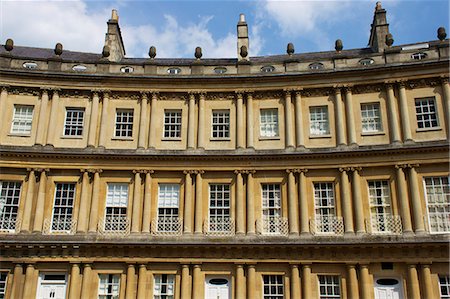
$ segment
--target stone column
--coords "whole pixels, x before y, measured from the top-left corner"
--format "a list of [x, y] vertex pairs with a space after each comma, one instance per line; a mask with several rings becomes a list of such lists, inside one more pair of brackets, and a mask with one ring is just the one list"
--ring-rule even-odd
[[103, 96], [102, 107], [101, 122], [100, 127], [99, 142], [99, 146], [101, 147], [105, 147], [106, 141], [106, 135], [108, 124], [108, 119], [110, 119], [110, 117], [108, 117], [108, 111], [109, 93], [104, 91]]
[[8, 98], [8, 87], [6, 86], [0, 86], [1, 90], [0, 95], [0, 119], [4, 120], [4, 115], [6, 103]]
[[347, 276], [348, 274], [347, 283], [347, 291], [348, 295], [347, 298], [350, 299], [359, 299], [358, 284], [356, 269], [354, 264], [348, 264], [347, 267]]
[[406, 296], [410, 299], [419, 299], [421, 298], [420, 293], [419, 283], [416, 265], [414, 264], [410, 264], [408, 265], [407, 286], [408, 296]]
[[295, 298], [301, 298], [300, 289], [300, 285], [299, 266], [297, 265], [290, 265], [291, 269], [291, 292], [290, 297], [294, 299]]
[[341, 89], [339, 88], [335, 88], [334, 93], [335, 91], [335, 105], [336, 125], [337, 145], [339, 146], [346, 145], [345, 130], [342, 103]]
[[88, 147], [95, 147], [97, 142], [96, 140], [97, 138], [97, 129], [99, 109], [99, 97], [98, 92], [94, 91], [92, 95], [91, 112], [89, 124], [88, 139]]
[[140, 105], [140, 116], [139, 131], [138, 144], [138, 148], [143, 149], [145, 148], [148, 143], [146, 143], [146, 136], [148, 135], [147, 131], [148, 125], [148, 114], [147, 110], [148, 106], [148, 100], [147, 95], [145, 92], [141, 92]]
[[450, 90], [449, 79], [448, 77], [446, 78], [442, 78], [441, 82], [442, 86], [443, 94], [443, 102], [445, 103], [444, 108], [445, 106], [445, 119], [444, 123], [446, 124], [447, 138], [448, 140], [450, 137], [450, 125], [449, 127], [450, 121]]
[[34, 293], [35, 289], [33, 288], [34, 278], [34, 270], [35, 272], [34, 264], [27, 264], [26, 269], [25, 278], [23, 286], [23, 298], [33, 298], [32, 294]]
[[46, 193], [47, 177], [46, 173], [50, 170], [48, 169], [40, 169], [35, 171], [40, 172], [38, 195], [35, 210], [35, 215], [33, 227], [33, 232], [38, 232], [42, 231], [44, 213], [45, 197]]
[[433, 298], [433, 287], [431, 275], [430, 266], [429, 264], [422, 264], [421, 271], [422, 283], [423, 287], [422, 291], [424, 299], [425, 298]]
[[89, 220], [89, 226], [88, 231], [91, 233], [96, 232], [97, 230], [98, 219], [99, 201], [100, 177], [100, 173], [103, 171], [99, 169], [95, 169], [97, 170], [93, 170], [94, 174], [92, 193], [91, 206]]
[[256, 272], [255, 265], [251, 264], [249, 266], [248, 264], [247, 277], [247, 297], [245, 297], [249, 299], [252, 298], [256, 298], [255, 295], [256, 294], [255, 290], [256, 276]]
[[44, 89], [42, 89], [41, 102], [39, 115], [38, 126], [36, 133], [36, 139], [35, 143], [38, 145], [45, 145], [45, 133], [47, 132], [48, 118], [48, 111], [47, 113], [48, 107], [48, 100], [49, 102], [48, 90]]
[[153, 170], [148, 170], [146, 171], [145, 172], [145, 176], [144, 197], [143, 211], [142, 232], [144, 233], [148, 233], [150, 232], [151, 214], [151, 179], [152, 181], [151, 175], [153, 172]]
[[406, 180], [404, 172], [405, 165], [396, 165], [397, 188], [397, 194], [400, 205], [401, 216], [402, 218], [403, 232], [407, 234], [413, 232], [412, 229], [410, 210]]
[[401, 143], [400, 131], [399, 124], [397, 106], [395, 101], [394, 92], [392, 84], [386, 84], [387, 101], [388, 107], [390, 132], [391, 136], [391, 142], [394, 143]]
[[419, 166], [416, 164], [414, 165], [408, 165], [409, 169], [409, 174], [410, 192], [412, 207], [414, 223], [415, 233], [425, 233], [424, 222], [424, 214], [422, 210], [422, 206], [420, 197], [420, 193], [418, 183], [418, 177], [416, 169]]
[[185, 188], [184, 209], [184, 233], [187, 234], [191, 234], [192, 232], [192, 184], [191, 171], [184, 171], [185, 177]]
[[236, 130], [236, 147], [237, 149], [244, 148], [244, 140], [243, 135], [245, 128], [244, 130], [243, 117], [243, 94], [241, 93], [237, 93], [236, 108], [236, 124], [237, 122]]
[[202, 182], [202, 174], [204, 173], [203, 169], [196, 172], [195, 193], [196, 191], [195, 200], [195, 222], [194, 227], [195, 225], [194, 232], [196, 234], [202, 234], [202, 229], [203, 217], [202, 213], [203, 203], [202, 194], [203, 196], [202, 187], [203, 183]]
[[79, 294], [80, 288], [79, 281], [80, 283], [80, 265], [77, 263], [73, 263], [71, 266], [70, 284], [69, 287], [69, 299], [76, 299], [80, 298]]
[[361, 281], [360, 286], [360, 294], [362, 299], [371, 298], [372, 298], [373, 291], [373, 287], [370, 282], [369, 267], [369, 265], [360, 265], [360, 277]]
[[188, 116], [188, 129], [187, 144], [187, 148], [190, 149], [194, 149], [195, 147], [195, 98], [195, 94], [193, 93], [189, 93], [189, 97]]
[[23, 268], [22, 264], [15, 264], [14, 269], [12, 285], [11, 290], [10, 298], [12, 299], [16, 298], [20, 298], [20, 294], [21, 290], [19, 288], [24, 284], [21, 278], [22, 278], [23, 272]]
[[285, 144], [286, 148], [293, 148], [294, 146], [293, 135], [292, 118], [291, 95], [290, 91], [285, 91], [285, 101], [284, 105], [285, 111]]
[[296, 194], [295, 181], [294, 170], [289, 170], [289, 169], [285, 171], [288, 173], [288, 215], [289, 231], [290, 235], [298, 235], [299, 233], [298, 212], [298, 203]]
[[28, 182], [27, 187], [26, 199], [24, 207], [24, 210], [22, 218], [21, 231], [24, 232], [29, 232], [30, 230], [31, 218], [32, 212], [32, 208], [34, 197], [34, 190], [36, 182], [36, 178], [34, 169], [27, 169], [27, 171], [29, 171], [27, 178]]
[[88, 263], [83, 265], [83, 274], [82, 281], [81, 294], [80, 298], [90, 298], [91, 296], [90, 292], [91, 282], [92, 278], [91, 277], [92, 268], [90, 263], [89, 265]]
[[197, 137], [197, 148], [202, 149], [204, 149], [205, 145], [204, 142], [205, 134], [204, 130], [205, 126], [205, 93], [200, 93], [199, 96], [198, 124]]
[[135, 268], [134, 264], [128, 264], [127, 268], [126, 281], [126, 293], [125, 298], [128, 299], [133, 299], [135, 298], [134, 294], [135, 288]]
[[181, 266], [181, 294], [180, 298], [186, 299], [184, 298], [190, 298], [190, 288], [191, 290], [190, 284], [189, 269], [189, 265], [185, 264], [184, 264], [182, 265]]
[[400, 82], [398, 86], [399, 88], [399, 92], [400, 112], [401, 114], [402, 126], [404, 141], [412, 141], [412, 136], [410, 122], [408, 107], [408, 104], [406, 95], [405, 84], [404, 82]]
[[341, 193], [341, 200], [343, 213], [345, 232], [345, 234], [353, 234], [354, 232], [353, 220], [352, 209], [350, 194], [349, 181], [347, 171], [349, 171], [349, 168], [339, 168], [340, 173]]
[[81, 196], [80, 200], [79, 211], [77, 221], [77, 232], [85, 233], [87, 229], [88, 219], [87, 215], [89, 215], [89, 181], [90, 179], [88, 170], [84, 169], [81, 169], [82, 175], [82, 179]]
[[348, 143], [351, 145], [355, 145], [357, 144], [356, 135], [356, 131], [355, 126], [356, 124], [354, 116], [353, 106], [354, 104], [352, 98], [352, 91], [350, 87], [347, 87], [345, 91], [346, 93], [345, 99], [345, 103], [346, 115], [347, 125]]
[[235, 170], [236, 178], [236, 234], [237, 234], [241, 235], [245, 233], [245, 229], [244, 208], [244, 203], [243, 184], [242, 171], [238, 170]]
[[300, 169], [299, 172], [299, 180], [298, 184], [299, 190], [298, 195], [299, 193], [300, 213], [300, 226], [301, 234], [304, 235], [310, 235], [309, 222], [308, 200], [308, 196], [306, 190], [306, 177], [305, 175], [308, 170], [306, 169]]
[[56, 127], [55, 123], [57, 122], [58, 109], [59, 99], [59, 94], [58, 90], [54, 89], [53, 92], [51, 103], [51, 107], [49, 125], [46, 144], [54, 146], [53, 145], [55, 137], [55, 133]]
[[353, 202], [355, 214], [355, 226], [357, 234], [364, 234], [365, 232], [364, 216], [363, 205], [363, 199], [361, 193], [361, 181], [359, 173], [361, 171], [361, 167], [354, 167], [352, 174], [352, 188]]
[[311, 279], [311, 265], [306, 264], [302, 266], [302, 298], [312, 298]]
[[145, 299], [146, 297], [146, 288], [147, 278], [146, 280], [147, 272], [147, 268], [145, 264], [141, 264], [139, 265], [138, 276], [138, 280], [137, 299]]
[[247, 93], [246, 117], [247, 123], [246, 121], [247, 137], [247, 148], [254, 148], [254, 131], [253, 110], [253, 97], [252, 93]]
[[154, 149], [156, 146], [156, 142], [157, 136], [156, 132], [157, 122], [157, 109], [156, 109], [158, 97], [158, 93], [156, 92], [152, 92], [151, 99], [151, 111], [150, 122], [149, 135], [149, 139], [148, 143], [150, 148]]
[[247, 234], [250, 235], [254, 235], [255, 233], [255, 211], [253, 194], [253, 186], [254, 182], [253, 179], [253, 175], [255, 172], [254, 170], [250, 170], [249, 172], [248, 170], [247, 183], [247, 192], [246, 196], [247, 208], [246, 213], [247, 211]]
[[191, 299], [196, 299], [200, 298], [200, 295], [203, 284], [201, 278], [201, 265], [196, 264], [196, 265], [193, 266], [193, 278], [192, 295]]
[[295, 96], [295, 122], [296, 142], [296, 146], [299, 148], [303, 148], [305, 147], [304, 142], [303, 121], [303, 115], [301, 97], [301, 91], [296, 91]]
[[131, 232], [134, 233], [139, 233], [141, 228], [140, 227], [142, 218], [141, 213], [142, 209], [141, 192], [141, 176], [142, 170], [133, 170], [134, 176], [134, 186], [133, 199], [131, 223]]
[[236, 299], [246, 299], [245, 295], [246, 295], [245, 281], [244, 274], [244, 269], [242, 264], [237, 264], [236, 267]]

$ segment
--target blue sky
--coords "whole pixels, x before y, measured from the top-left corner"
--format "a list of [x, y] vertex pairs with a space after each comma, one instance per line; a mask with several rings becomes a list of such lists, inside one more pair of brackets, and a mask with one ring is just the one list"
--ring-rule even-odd
[[[333, 50], [336, 38], [342, 39], [345, 49], [366, 47], [376, 1], [350, 1], [346, 0], [334, 1], [310, 1], [228, 0], [190, 1], [186, 0], [144, 1], [119, 0], [111, 1], [70, 0], [64, 1], [18, 1], [0, 0], [0, 40], [2, 44], [8, 38], [13, 38], [16, 45], [52, 48], [57, 42], [61, 42], [66, 50], [100, 53], [103, 45], [106, 28], [106, 22], [110, 17], [112, 8], [118, 9], [119, 20], [128, 57], [147, 57], [148, 49], [152, 44], [157, 47], [157, 57], [185, 57], [192, 58], [196, 46], [202, 46], [204, 57], [236, 57], [236, 26], [240, 13], [245, 13], [250, 33], [250, 56], [280, 54], [284, 54], [288, 42], [293, 42], [297, 53]], [[437, 27], [444, 26], [449, 31], [449, 3], [445, 0], [410, 1], [396, 0], [382, 1], [382, 6], [386, 9], [390, 30], [394, 37], [394, 45], [435, 40]]]

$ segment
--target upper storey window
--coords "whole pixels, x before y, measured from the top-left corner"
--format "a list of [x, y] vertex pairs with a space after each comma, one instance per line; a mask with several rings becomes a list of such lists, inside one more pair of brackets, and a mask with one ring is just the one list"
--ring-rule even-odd
[[15, 231], [18, 213], [20, 196], [21, 188], [21, 182], [10, 182], [4, 181], [0, 183], [0, 202], [2, 206], [0, 206], [0, 231]]
[[324, 65], [322, 63], [316, 62], [314, 63], [312, 63], [309, 65], [309, 69], [314, 70], [320, 70], [324, 69]]
[[371, 58], [364, 58], [360, 60], [359, 63], [360, 64], [364, 66], [368, 66], [374, 64], [374, 60]]
[[417, 52], [419, 53], [415, 53], [411, 55], [411, 58], [417, 60], [421, 60], [427, 58], [428, 55], [427, 54], [422, 52]]
[[278, 124], [278, 109], [261, 109], [260, 112], [260, 136], [263, 137], [278, 137], [279, 133]]
[[381, 118], [380, 111], [380, 107], [379, 103], [371, 103], [367, 104], [361, 104], [361, 110], [362, 128], [362, 132], [365, 133], [373, 133], [382, 131]]
[[134, 68], [130, 66], [126, 66], [124, 67], [123, 67], [119, 70], [123, 73], [130, 73], [134, 72]]
[[72, 230], [72, 226], [73, 224], [72, 220], [73, 216], [73, 209], [75, 197], [75, 183], [57, 183], [56, 186], [53, 211], [51, 230], [60, 232], [64, 231], [68, 232]]
[[227, 72], [227, 68], [223, 67], [217, 67], [214, 69], [214, 73], [217, 74], [223, 74]]
[[24, 64], [23, 62], [23, 67], [27, 69], [36, 69], [38, 65], [36, 64], [38, 63], [32, 62], [25, 62]]
[[263, 298], [266, 299], [283, 299], [284, 297], [284, 291], [283, 276], [281, 275], [263, 275], [263, 291], [264, 295]]
[[80, 108], [67, 108], [66, 111], [66, 116], [64, 130], [64, 135], [67, 136], [82, 136], [83, 132], [84, 113], [84, 109]]
[[158, 232], [176, 232], [182, 227], [179, 224], [179, 206], [180, 186], [177, 184], [159, 184], [158, 201], [158, 219], [157, 228]]
[[127, 218], [128, 194], [128, 184], [113, 183], [108, 184], [105, 212], [104, 227], [104, 231], [119, 231], [126, 232], [129, 228]]
[[328, 107], [326, 106], [317, 106], [315, 107], [310, 107], [310, 134], [315, 136], [322, 135], [328, 135], [330, 132], [329, 128], [328, 111]]
[[167, 110], [165, 111], [164, 124], [164, 138], [173, 139], [177, 139], [181, 138], [181, 111], [177, 110], [175, 111], [171, 110]]
[[132, 137], [133, 125], [133, 110], [117, 110], [116, 113], [116, 122], [115, 137]]
[[16, 134], [25, 134], [27, 135], [31, 133], [32, 123], [33, 114], [34, 106], [17, 105], [14, 105], [14, 113], [12, 122], [11, 133]]
[[275, 67], [273, 66], [264, 66], [261, 68], [261, 72], [266, 73], [273, 72], [275, 71]]
[[432, 98], [423, 98], [415, 99], [416, 116], [418, 128], [422, 129], [429, 128], [434, 128], [439, 126], [438, 121], [434, 97]]
[[319, 298], [322, 299], [326, 299], [341, 298], [340, 283], [340, 277], [337, 275], [318, 275], [319, 285]]
[[100, 275], [99, 276], [99, 280], [98, 299], [115, 299], [119, 298], [120, 284], [120, 275], [118, 274], [102, 274]]
[[229, 111], [227, 110], [225, 111], [213, 111], [212, 116], [212, 138], [215, 139], [228, 139], [229, 137], [230, 125], [230, 120]]
[[336, 230], [334, 230], [333, 222], [336, 215], [335, 206], [334, 190], [332, 182], [324, 182], [322, 183], [314, 183], [314, 200], [315, 206], [316, 228], [317, 232], [326, 233], [332, 233]]
[[175, 290], [175, 275], [161, 274], [159, 275], [155, 275], [154, 278], [154, 298], [157, 299], [164, 299], [162, 298], [172, 299], [174, 298]]
[[179, 68], [169, 68], [167, 71], [168, 74], [174, 75], [179, 74], [181, 73], [181, 69]]
[[231, 201], [230, 194], [230, 185], [226, 184], [211, 184], [209, 187], [209, 224], [208, 231], [213, 232], [226, 232], [231, 231], [231, 212], [230, 205]]
[[434, 233], [445, 232], [450, 232], [450, 192], [449, 177], [424, 177], [425, 185], [425, 190], [427, 202], [428, 213], [430, 229], [430, 232], [436, 232]]

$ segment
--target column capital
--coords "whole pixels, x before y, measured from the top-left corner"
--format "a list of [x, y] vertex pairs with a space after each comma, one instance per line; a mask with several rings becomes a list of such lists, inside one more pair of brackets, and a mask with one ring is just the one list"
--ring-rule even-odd
[[[48, 96], [48, 92], [50, 91], [48, 87], [42, 87], [40, 88], [41, 96], [47, 95], [45, 96]], [[40, 97], [38, 100], [41, 99]]]
[[104, 171], [101, 169], [87, 169], [87, 172], [95, 174], [96, 173], [101, 173]]
[[237, 174], [251, 174], [249, 173], [253, 174], [256, 173], [256, 170], [244, 170], [240, 169], [242, 170], [234, 170], [234, 173]]
[[135, 175], [137, 173], [141, 174], [148, 173], [150, 172], [151, 173], [155, 172], [152, 170], [140, 169], [136, 169], [132, 171]]
[[348, 84], [343, 86], [344, 91], [348, 94], [349, 93], [351, 94], [353, 90], [354, 86], [353, 84]]
[[408, 164], [396, 164], [395, 167], [397, 169], [404, 169], [408, 167]]
[[351, 168], [350, 166], [350, 171], [358, 172], [362, 171], [362, 167], [358, 166], [352, 166]]
[[191, 174], [192, 173], [193, 174], [200, 175], [205, 173], [205, 171], [203, 170], [192, 170]]
[[306, 168], [297, 168], [293, 169], [289, 169], [285, 171], [288, 171], [286, 172], [291, 171], [295, 173], [304, 173], [304, 174], [308, 172], [309, 170]]
[[334, 86], [333, 84], [333, 89], [335, 94], [337, 94], [341, 92], [341, 89], [345, 86], [341, 84], [335, 84]]
[[35, 173], [50, 172], [50, 169], [48, 168], [33, 168], [33, 170]]
[[401, 88], [406, 88], [406, 86], [408, 83], [408, 81], [406, 80], [397, 80], [396, 82], [400, 89]]
[[0, 88], [1, 92], [8, 92], [8, 90], [10, 87], [10, 85], [2, 84], [0, 84]]
[[352, 168], [350, 167], [340, 167], [339, 170], [341, 172], [348, 172], [352, 170]]
[[245, 92], [244, 90], [236, 90], [235, 93], [237, 98], [239, 99], [243, 99], [243, 96]]
[[139, 264], [138, 268], [139, 266], [139, 269], [146, 268], [147, 268], [147, 265], [145, 264]]
[[362, 268], [366, 269], [369, 268], [369, 264], [359, 264], [359, 267]]
[[97, 91], [99, 90], [93, 89], [90, 91], [92, 96], [89, 98], [89, 101], [92, 101], [93, 97], [99, 97], [99, 93], [101, 92]]
[[192, 174], [195, 174], [196, 170], [183, 170], [183, 174], [187, 175], [190, 174], [188, 175]]
[[181, 266], [181, 268], [188, 268], [191, 266], [188, 264], [182, 263]]
[[441, 76], [440, 79], [442, 84], [448, 84], [449, 82], [449, 76]]
[[412, 163], [410, 164], [406, 164], [406, 167], [411, 169], [413, 168], [417, 168], [421, 165], [417, 163]]

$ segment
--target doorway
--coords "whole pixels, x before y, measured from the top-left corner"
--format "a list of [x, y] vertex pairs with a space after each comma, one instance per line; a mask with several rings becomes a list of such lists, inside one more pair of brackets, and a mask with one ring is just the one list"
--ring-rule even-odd
[[58, 273], [42, 273], [39, 277], [38, 299], [66, 299], [66, 275]]
[[228, 277], [218, 276], [207, 276], [206, 279], [206, 283], [205, 298], [208, 299], [231, 299], [230, 294], [230, 280]]
[[398, 278], [376, 278], [375, 281], [375, 299], [403, 299], [403, 293], [402, 286], [401, 282], [402, 280]]

